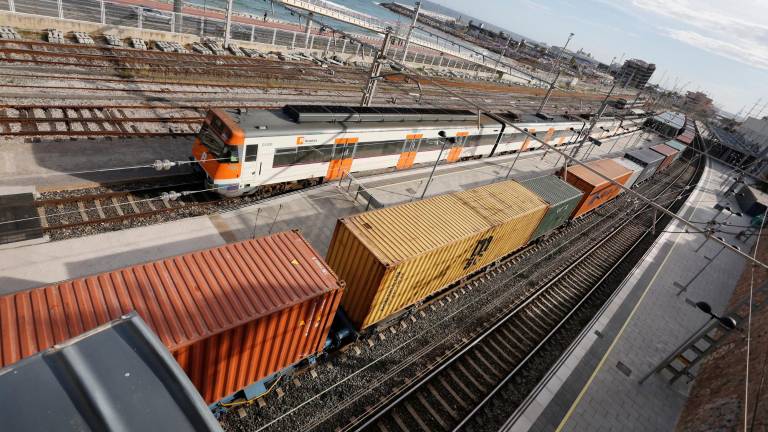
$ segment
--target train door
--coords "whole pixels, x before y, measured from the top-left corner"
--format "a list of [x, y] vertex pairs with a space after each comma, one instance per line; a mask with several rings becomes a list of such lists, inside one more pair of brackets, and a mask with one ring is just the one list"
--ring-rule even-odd
[[455, 142], [449, 151], [446, 160], [449, 164], [450, 163], [457, 161], [460, 157], [463, 148], [467, 141], [469, 133], [467, 132], [458, 132], [455, 139]]
[[412, 167], [421, 141], [424, 134], [409, 134], [407, 136], [396, 167], [398, 169], [406, 169]]
[[549, 145], [554, 136], [555, 130], [553, 127], [550, 127], [542, 140]]
[[335, 180], [344, 176], [350, 172], [356, 143], [358, 142], [358, 138], [341, 138], [336, 140], [336, 144], [333, 151], [333, 155], [329, 165], [325, 179], [328, 180]]
[[[526, 151], [531, 141], [531, 138], [526, 136], [526, 138], [519, 151], [521, 152]], [[537, 129], [533, 128], [529, 128], [531, 129], [527, 129], [527, 130], [530, 134], [535, 135]]]

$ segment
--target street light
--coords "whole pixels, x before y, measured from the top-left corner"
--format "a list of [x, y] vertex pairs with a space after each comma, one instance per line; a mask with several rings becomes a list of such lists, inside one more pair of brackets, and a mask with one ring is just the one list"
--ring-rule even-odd
[[439, 138], [438, 139], [442, 142], [440, 152], [433, 166], [429, 177], [426, 183], [422, 193], [420, 199], [423, 199], [426, 193], [432, 179], [437, 166], [441, 158], [447, 142], [449, 141], [445, 132], [441, 130], [438, 133]]

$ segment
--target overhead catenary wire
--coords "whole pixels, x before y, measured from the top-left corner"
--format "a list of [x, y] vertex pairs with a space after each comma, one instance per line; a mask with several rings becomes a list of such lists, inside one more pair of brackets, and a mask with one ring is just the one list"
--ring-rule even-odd
[[[507, 122], [494, 115], [491, 111], [472, 101], [454, 92], [427, 76], [422, 78], [429, 81], [434, 85], [469, 104], [479, 111], [484, 112], [491, 117], [503, 122], [519, 132], [524, 134], [530, 139], [538, 142], [549, 149], [559, 154], [565, 158], [566, 162], [569, 160], [582, 167], [606, 181], [619, 187], [622, 191], [632, 194], [640, 199], [647, 204], [655, 208], [661, 212], [679, 221], [693, 229], [695, 233], [701, 234], [708, 238], [725, 246], [729, 245], [718, 239], [714, 238], [707, 232], [701, 230], [684, 218], [666, 209], [645, 197], [630, 189], [575, 158], [568, 155], [564, 152], [540, 139], [522, 128], [512, 123]], [[749, 255], [731, 248], [733, 252], [764, 268], [768, 269], [768, 264], [764, 263]], [[414, 74], [415, 72], [407, 66], [392, 60], [388, 60], [392, 63]]]
[[[755, 264], [750, 265], [750, 283], [749, 287], [748, 310], [746, 330], [746, 358], [745, 373], [744, 396], [744, 432], [748, 432], [749, 428], [748, 424], [749, 404], [749, 384], [751, 345], [751, 328], [752, 320], [755, 271]], [[753, 256], [757, 257], [759, 250], [760, 240], [762, 231], [765, 225], [765, 220], [768, 215], [768, 208], [763, 215], [761, 226], [755, 243]], [[753, 414], [754, 417], [758, 412], [754, 411]]]

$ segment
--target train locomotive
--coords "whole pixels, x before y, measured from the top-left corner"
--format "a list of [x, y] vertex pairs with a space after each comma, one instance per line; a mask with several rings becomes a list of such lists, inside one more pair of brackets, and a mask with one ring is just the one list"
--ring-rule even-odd
[[[208, 114], [191, 150], [194, 159], [205, 173], [207, 188], [227, 197], [258, 193], [268, 195], [286, 188], [308, 186], [338, 179], [349, 173], [392, 169], [403, 170], [424, 163], [433, 163], [438, 157], [448, 163], [470, 158], [477, 158], [538, 149], [540, 144], [495, 118], [502, 118], [554, 145], [566, 145], [585, 128], [586, 119], [573, 116], [538, 116], [527, 114], [502, 114], [494, 118], [465, 110], [380, 107], [361, 107], [306, 105], [287, 105], [280, 110], [229, 110], [213, 109]], [[593, 138], [598, 139], [639, 128], [644, 120], [641, 116], [603, 117], [593, 129]]]

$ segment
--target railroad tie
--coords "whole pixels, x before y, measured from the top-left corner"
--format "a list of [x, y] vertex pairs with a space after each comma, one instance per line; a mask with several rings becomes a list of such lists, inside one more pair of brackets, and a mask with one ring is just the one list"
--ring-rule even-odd
[[85, 210], [85, 206], [83, 202], [78, 200], [77, 204], [80, 214], [82, 218], [85, 222], [89, 221], [89, 218]]
[[423, 420], [419, 414], [407, 400], [405, 404], [406, 409], [422, 430], [423, 430], [427, 431], [431, 429], [425, 424]]
[[[445, 429], [449, 429], [448, 425], [445, 423], [439, 415], [423, 396], [422, 394], [417, 394], [417, 398], [421, 404], [425, 407], [432, 417]], [[429, 430], [427, 427], [425, 430]]]
[[135, 213], [137, 214], [141, 213], [132, 195], [126, 195], [126, 198], [130, 204]]
[[437, 391], [430, 382], [427, 386], [428, 390], [435, 399], [439, 402], [443, 409], [449, 413], [455, 420], [458, 420], [458, 414], [445, 400]]
[[120, 205], [117, 201], [115, 197], [112, 197], [111, 200], [117, 212], [120, 216], [124, 216], [124, 213]]
[[41, 226], [43, 227], [47, 227], [49, 226], [44, 208], [45, 207], [37, 207], [37, 212], [39, 216], [41, 222]]
[[68, 223], [69, 218], [67, 216], [65, 213], [66, 211], [64, 208], [63, 204], [58, 204], [57, 207], [58, 212], [62, 221], [62, 223]]
[[98, 213], [100, 218], [102, 219], [106, 219], [106, 216], [101, 206], [101, 200], [98, 199], [94, 200], [94, 201], [97, 213]]

